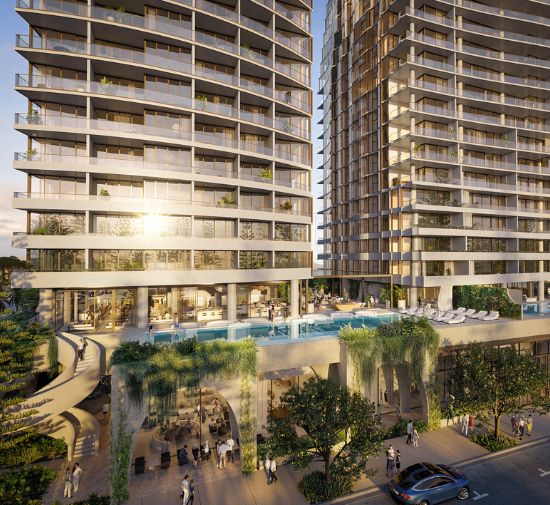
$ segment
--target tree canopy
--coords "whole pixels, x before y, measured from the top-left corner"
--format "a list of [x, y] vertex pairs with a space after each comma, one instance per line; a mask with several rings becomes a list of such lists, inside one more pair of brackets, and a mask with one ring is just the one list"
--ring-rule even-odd
[[377, 454], [381, 451], [382, 437], [381, 425], [374, 420], [374, 410], [369, 400], [345, 387], [340, 386], [330, 380], [314, 377], [304, 383], [302, 388], [293, 386], [280, 398], [289, 413], [282, 420], [271, 416], [269, 427], [268, 451], [271, 456], [285, 456], [296, 468], [306, 468], [316, 460], [324, 463], [324, 482], [319, 497], [324, 500], [349, 492], [354, 482], [362, 475], [371, 475], [368, 465], [369, 457]]
[[543, 397], [543, 390], [548, 384], [548, 379], [539, 364], [532, 356], [519, 354], [513, 347], [495, 347], [473, 342], [457, 354], [456, 368], [451, 377], [451, 391], [454, 411], [464, 413], [468, 412], [485, 414], [494, 420], [494, 437], [500, 436], [500, 420], [502, 415], [519, 412], [527, 408], [542, 413], [548, 411], [548, 398]]

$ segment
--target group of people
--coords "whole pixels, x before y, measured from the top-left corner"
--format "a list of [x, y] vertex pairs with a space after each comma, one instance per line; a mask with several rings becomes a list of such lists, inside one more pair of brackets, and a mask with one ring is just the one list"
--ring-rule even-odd
[[192, 505], [194, 500], [194, 490], [195, 488], [193, 479], [189, 479], [189, 475], [186, 474], [183, 479], [181, 485], [181, 493], [180, 497], [182, 500], [182, 505]]
[[80, 340], [77, 350], [77, 355], [80, 361], [84, 360], [84, 357], [86, 349], [88, 345], [88, 343], [86, 337], [82, 337]]
[[471, 414], [464, 414], [460, 416], [459, 420], [461, 427], [461, 433], [465, 435], [466, 436], [468, 436], [468, 432], [469, 433], [473, 434], [475, 419], [473, 415]]
[[217, 467], [219, 469], [225, 469], [228, 462], [234, 463], [234, 455], [235, 441], [230, 437], [224, 442], [219, 438], [216, 443]]
[[401, 466], [401, 455], [400, 450], [395, 450], [391, 444], [386, 451], [386, 462], [387, 460], [386, 472], [388, 477], [392, 478], [395, 473], [399, 473]]
[[73, 494], [77, 492], [79, 487], [80, 482], [83, 471], [78, 462], [76, 462], [71, 471], [71, 467], [67, 467], [64, 473], [64, 498], [72, 498]]
[[267, 482], [268, 485], [278, 481], [276, 473], [277, 469], [277, 465], [275, 459], [267, 455], [264, 465], [264, 468], [266, 472]]
[[524, 415], [515, 414], [511, 417], [511, 421], [512, 433], [514, 438], [518, 438], [522, 441], [526, 431], [528, 436], [530, 436], [533, 428], [533, 419], [531, 414], [528, 415], [526, 419]]

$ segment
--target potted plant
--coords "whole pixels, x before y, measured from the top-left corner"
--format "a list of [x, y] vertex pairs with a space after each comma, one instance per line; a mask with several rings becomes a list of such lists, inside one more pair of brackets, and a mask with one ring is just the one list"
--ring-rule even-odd
[[218, 202], [218, 206], [223, 207], [226, 205], [234, 205], [235, 202], [232, 196], [223, 196]]
[[39, 112], [35, 110], [31, 110], [29, 114], [28, 114], [26, 118], [29, 125], [36, 125], [40, 124], [40, 121]]
[[113, 81], [111, 80], [106, 76], [102, 76], [100, 80], [101, 89], [104, 91], [108, 91], [109, 87], [113, 84]]
[[396, 186], [399, 185], [400, 181], [400, 178], [398, 177], [394, 177], [392, 180], [392, 186]]
[[456, 157], [458, 156], [458, 152], [454, 150], [452, 150], [449, 152], [449, 156], [452, 157]]
[[100, 191], [99, 195], [101, 199], [108, 199], [110, 196], [110, 194], [108, 190], [104, 188]]
[[413, 149], [414, 154], [418, 154], [420, 150], [421, 146], [419, 145], [415, 145]]
[[265, 179], [272, 179], [273, 177], [273, 175], [271, 169], [267, 167], [259, 171], [258, 174], [259, 177]]
[[283, 210], [287, 210], [287, 211], [292, 209], [292, 203], [289, 201], [285, 201], [284, 203], [280, 204], [280, 208]]
[[284, 119], [282, 122], [282, 130], [288, 133], [292, 133], [292, 132], [294, 128], [289, 119]]
[[33, 158], [37, 153], [37, 149], [33, 148], [29, 148], [31, 149], [28, 149], [26, 155], [27, 153], [27, 158], [28, 160]]
[[42, 227], [37, 227], [32, 230], [32, 234], [35, 235], [47, 235], [48, 233], [48, 228], [44, 226]]
[[199, 109], [203, 109], [204, 110], [208, 101], [208, 97], [206, 95], [202, 94], [196, 96], [197, 106]]

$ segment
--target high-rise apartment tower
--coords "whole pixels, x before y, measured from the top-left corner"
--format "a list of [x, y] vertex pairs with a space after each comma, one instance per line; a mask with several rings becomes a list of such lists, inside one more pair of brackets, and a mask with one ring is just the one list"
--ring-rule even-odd
[[15, 194], [14, 206], [27, 212], [27, 231], [16, 235], [14, 245], [25, 248], [33, 269], [14, 275], [14, 285], [41, 288], [41, 318], [77, 328], [112, 329], [126, 322], [142, 327], [163, 323], [265, 316], [267, 300], [292, 295], [288, 312], [297, 315], [299, 280], [311, 277], [311, 107], [310, 69], [312, 48], [310, 30], [310, 0], [230, 0], [215, 3], [208, 0], [17, 0], [16, 11], [28, 24], [28, 32], [17, 36], [16, 49], [28, 62], [28, 70], [16, 76], [16, 90], [28, 98], [28, 109], [15, 115], [15, 128], [29, 137], [26, 151], [16, 154], [14, 167], [28, 175], [27, 191]]
[[324, 206], [319, 238], [325, 270], [334, 275], [390, 275], [394, 283], [407, 287], [409, 302], [415, 306], [417, 299], [436, 300], [448, 307], [454, 285], [491, 284], [522, 287], [528, 296], [544, 295], [544, 283], [550, 276], [550, 1], [486, 0], [482, 3], [466, 0], [370, 0], [358, 1], [328, 0], [320, 85], [323, 96], [323, 180]]

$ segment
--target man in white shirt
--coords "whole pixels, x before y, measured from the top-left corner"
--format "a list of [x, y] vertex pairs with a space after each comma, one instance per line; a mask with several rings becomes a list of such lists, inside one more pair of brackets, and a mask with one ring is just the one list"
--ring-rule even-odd
[[234, 454], [233, 452], [235, 444], [234, 440], [230, 436], [227, 440], [226, 443], [228, 447], [227, 455], [232, 464], [234, 461]]
[[184, 505], [189, 501], [190, 491], [190, 486], [188, 478], [188, 475], [186, 474], [183, 479], [181, 485], [182, 494], [181, 495], [183, 505]]

